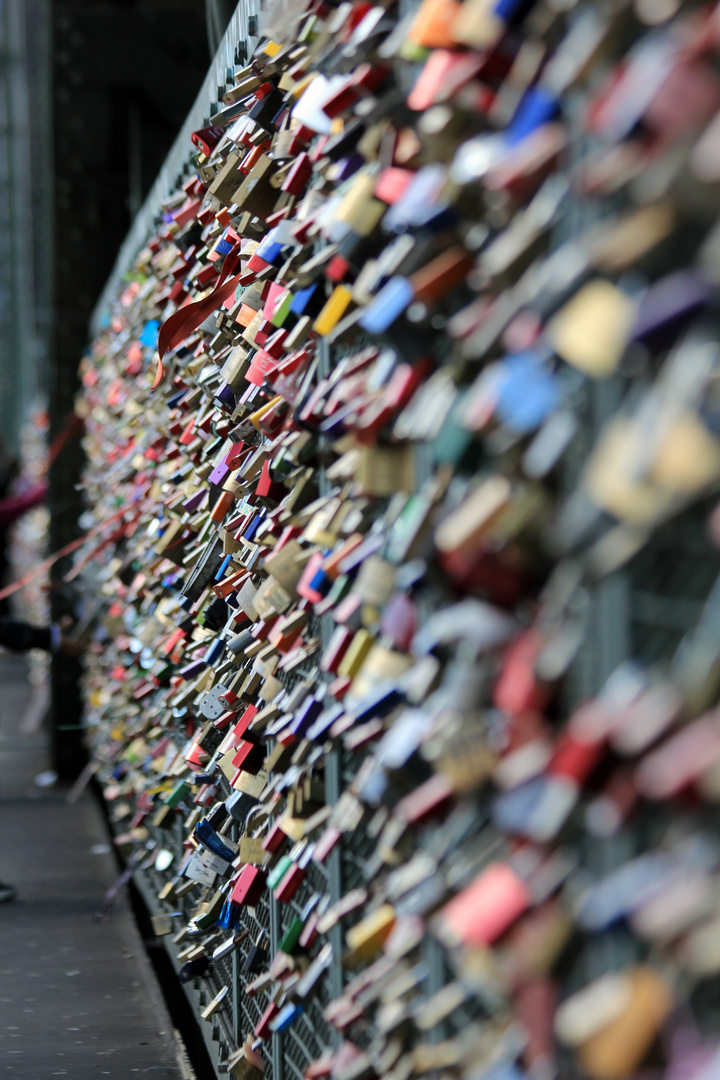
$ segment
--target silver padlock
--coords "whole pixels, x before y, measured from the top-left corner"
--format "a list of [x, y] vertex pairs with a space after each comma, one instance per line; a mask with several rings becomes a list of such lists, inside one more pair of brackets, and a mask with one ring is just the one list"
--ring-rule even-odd
[[229, 693], [228, 688], [222, 685], [217, 685], [212, 688], [205, 694], [200, 703], [199, 709], [202, 716], [212, 721], [219, 719], [230, 707], [230, 699], [226, 696]]

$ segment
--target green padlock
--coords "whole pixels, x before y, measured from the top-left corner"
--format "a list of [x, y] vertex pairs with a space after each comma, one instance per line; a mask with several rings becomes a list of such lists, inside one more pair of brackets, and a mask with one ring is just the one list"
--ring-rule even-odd
[[174, 808], [178, 806], [189, 792], [190, 790], [188, 783], [182, 779], [167, 795], [163, 801], [167, 807]]
[[288, 854], [281, 858], [277, 864], [268, 875], [267, 886], [270, 889], [274, 889], [280, 882], [286, 873], [295, 862]]
[[300, 937], [305, 925], [305, 920], [299, 916], [295, 916], [279, 943], [279, 949], [289, 955], [293, 954], [297, 946]]

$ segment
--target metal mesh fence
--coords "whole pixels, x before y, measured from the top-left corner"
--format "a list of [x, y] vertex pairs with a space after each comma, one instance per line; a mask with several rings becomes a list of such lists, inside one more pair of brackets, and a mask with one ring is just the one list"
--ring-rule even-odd
[[695, 505], [680, 517], [658, 530], [641, 554], [630, 565], [627, 572], [630, 595], [630, 635], [631, 655], [640, 661], [653, 662], [670, 659], [685, 633], [697, 625], [705, 601], [720, 571], [720, 556], [709, 535], [707, 522], [714, 500], [707, 499]]
[[[623, 572], [629, 615], [627, 654], [641, 661], [669, 660], [685, 632], [696, 624], [704, 601], [720, 569], [720, 560], [705, 529], [710, 504], [705, 502], [659, 531], [648, 546]], [[256, 1029], [269, 1001], [265, 991], [249, 996], [245, 989], [252, 976], [241, 969], [263, 930], [272, 956], [295, 921], [302, 918], [311, 900], [319, 894], [334, 902], [355, 888], [372, 889], [372, 868], [378, 840], [370, 827], [371, 814], [366, 810], [356, 828], [343, 837], [334, 864], [308, 863], [302, 883], [291, 900], [279, 901], [269, 891], [252, 911], [243, 908], [243, 925], [251, 931], [237, 951], [214, 962], [204, 980], [196, 980], [196, 986], [204, 986], [207, 1001], [225, 985], [232, 989], [213, 1021], [226, 1056]], [[322, 1011], [354, 974], [342, 967], [341, 949], [335, 947], [332, 964], [287, 1030], [265, 1042], [266, 1080], [302, 1080], [307, 1065], [334, 1044], [334, 1034]], [[613, 929], [580, 957], [570, 957], [564, 983], [569, 988], [581, 985], [617, 962], [633, 960], [634, 939], [621, 927]], [[598, 635], [607, 634], [607, 624], [593, 629], [587, 647], [577, 656], [566, 685], [565, 704], [568, 709], [598, 689], [603, 666], [597, 662]], [[565, 495], [577, 487], [580, 463], [586, 459], [597, 427], [597, 403], [578, 385], [574, 406], [579, 417], [576, 455], [570, 455], [570, 466], [561, 484]], [[445, 952], [430, 936], [424, 944], [415, 988], [419, 997], [425, 999], [458, 976]], [[482, 997], [469, 994], [428, 1032], [431, 1039], [450, 1038], [484, 1016]], [[633, 856], [625, 840], [590, 838], [581, 856], [584, 867], [605, 872]], [[329, 791], [329, 759], [319, 765], [316, 776], [325, 778], [329, 804], [352, 787], [366, 753], [337, 750], [334, 764], [337, 790]], [[155, 850], [166, 846], [179, 853], [186, 831], [179, 815], [167, 831], [148, 826]], [[208, 891], [198, 887], [164, 905], [165, 910], [180, 911], [185, 922]], [[317, 668], [317, 652], [282, 680], [290, 690]], [[149, 892], [157, 895], [167, 878], [150, 865], [142, 871]], [[329, 624], [312, 617], [305, 636], [327, 641]], [[370, 1046], [372, 1036], [368, 1025], [359, 1024], [352, 1038], [361, 1049]], [[656, 823], [642, 819], [631, 834], [638, 846]], [[220, 797], [226, 798], [233, 789], [220, 777]], [[209, 749], [214, 750], [223, 736], [219, 733], [211, 738]], [[320, 946], [308, 949], [305, 962], [311, 962]], [[343, 923], [342, 933], [360, 916], [350, 916]], [[153, 191], [147, 205], [154, 207], [160, 197]], [[232, 835], [237, 839], [241, 828], [234, 825]], [[334, 945], [342, 944], [341, 935], [336, 933]]]

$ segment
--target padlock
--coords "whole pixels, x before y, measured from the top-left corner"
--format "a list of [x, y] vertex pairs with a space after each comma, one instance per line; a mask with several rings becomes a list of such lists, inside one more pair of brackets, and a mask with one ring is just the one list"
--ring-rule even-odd
[[224, 685], [219, 685], [210, 689], [203, 697], [200, 703], [199, 710], [202, 716], [213, 721], [218, 720], [229, 710], [236, 699], [236, 695], [230, 691]]
[[231, 900], [237, 904], [246, 904], [254, 907], [260, 899], [265, 889], [267, 876], [266, 872], [260, 868], [247, 863], [242, 869], [231, 894]]
[[261, 971], [267, 966], [269, 958], [269, 952], [267, 944], [263, 943], [263, 940], [266, 936], [266, 932], [263, 928], [259, 933], [255, 941], [250, 947], [242, 965], [242, 971], [248, 973], [256, 973]]

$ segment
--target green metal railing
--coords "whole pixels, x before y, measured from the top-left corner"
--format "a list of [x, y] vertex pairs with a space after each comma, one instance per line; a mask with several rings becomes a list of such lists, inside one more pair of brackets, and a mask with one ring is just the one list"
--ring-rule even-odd
[[50, 342], [52, 292], [51, 281], [51, 252], [52, 204], [50, 158], [50, 40], [48, 0], [2, 0], [0, 7], [0, 434], [9, 448], [17, 451], [21, 427], [29, 406], [44, 390]]

